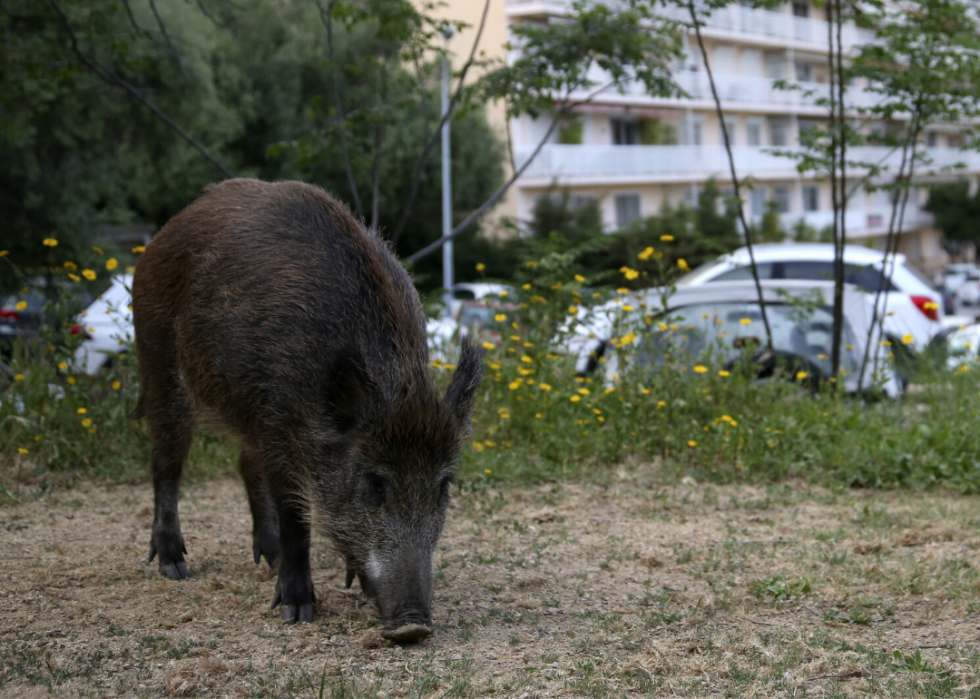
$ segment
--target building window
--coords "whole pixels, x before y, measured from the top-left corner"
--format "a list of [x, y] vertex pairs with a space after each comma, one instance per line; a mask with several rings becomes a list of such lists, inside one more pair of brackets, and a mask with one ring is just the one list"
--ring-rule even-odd
[[808, 2], [798, 1], [793, 3], [793, 15], [797, 17], [804, 18], [809, 18], [809, 7]]
[[616, 220], [617, 229], [623, 229], [640, 220], [641, 216], [640, 207], [640, 198], [639, 194], [619, 194], [615, 196]]
[[800, 82], [813, 82], [813, 64], [808, 62], [796, 62], [796, 80]]
[[770, 128], [770, 142], [773, 147], [783, 147], [788, 145], [788, 141], [789, 125], [787, 121], [783, 119], [771, 119], [769, 124]]
[[803, 188], [803, 210], [806, 212], [814, 212], [819, 210], [819, 188], [815, 185], [805, 185]]
[[757, 147], [762, 145], [762, 125], [758, 122], [747, 122], [746, 127], [746, 142], [748, 146], [755, 146]]
[[931, 131], [926, 134], [927, 147], [933, 148], [938, 146], [938, 133], [934, 131]]
[[766, 193], [764, 188], [758, 187], [751, 190], [750, 205], [751, 217], [761, 217], [765, 214], [766, 208]]
[[570, 196], [568, 204], [568, 208], [573, 211], [581, 211], [595, 205], [596, 199], [596, 195], [577, 193]]
[[784, 214], [789, 212], [790, 208], [790, 191], [788, 186], [775, 186], [773, 189], [773, 201], [775, 211]]
[[733, 147], [737, 145], [736, 130], [737, 125], [735, 121], [726, 119], [724, 122], [728, 137], [729, 145]]
[[637, 122], [634, 118], [610, 118], [610, 125], [612, 133], [613, 145], [636, 145], [640, 144], [640, 134]]

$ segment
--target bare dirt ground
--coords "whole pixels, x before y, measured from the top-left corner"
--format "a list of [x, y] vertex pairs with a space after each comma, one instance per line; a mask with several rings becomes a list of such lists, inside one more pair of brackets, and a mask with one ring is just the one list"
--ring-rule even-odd
[[22, 489], [0, 503], [0, 696], [256, 696], [358, 697], [757, 696], [881, 696], [980, 697], [980, 498], [938, 493], [829, 492], [800, 485], [773, 487], [716, 487], [689, 482], [662, 488], [652, 472], [625, 474], [610, 486], [572, 484], [457, 493], [438, 556], [439, 579], [434, 604], [435, 634], [421, 644], [400, 646], [380, 640], [374, 611], [357, 592], [343, 589], [343, 566], [321, 539], [313, 556], [318, 616], [313, 624], [286, 628], [268, 607], [276, 582], [266, 566], [251, 563], [250, 519], [241, 483], [224, 477], [187, 487], [180, 507], [192, 579], [178, 583], [165, 580], [145, 560], [152, 516], [150, 487], [87, 485], [44, 492]]

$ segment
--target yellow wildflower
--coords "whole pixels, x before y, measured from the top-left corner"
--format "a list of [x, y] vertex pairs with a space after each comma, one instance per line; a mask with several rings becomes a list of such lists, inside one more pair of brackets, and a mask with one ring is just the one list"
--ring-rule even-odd
[[914, 339], [912, 334], [905, 334], [901, 339], [901, 340], [904, 345], [908, 345], [912, 343]]
[[101, 256], [105, 254], [104, 253], [103, 250], [97, 247], [93, 246], [92, 249], [96, 253]]
[[67, 382], [71, 385], [75, 385], [77, 381], [76, 381], [75, 377], [71, 377], [71, 376], [67, 378]]
[[718, 375], [723, 378], [728, 378], [726, 377], [730, 376], [730, 372], [725, 370], [718, 370]]
[[502, 298], [507, 296], [509, 293], [509, 291], [505, 290], [498, 293], [498, 296]]
[[97, 276], [95, 272], [90, 269], [86, 269], [82, 271], [82, 276], [86, 279], [90, 281], [95, 280]]
[[46, 238], [42, 241], [44, 246], [51, 247], [56, 247], [58, 244], [58, 240], [51, 238]]
[[15, 306], [16, 311], [22, 311], [26, 309], [28, 304], [26, 303], [28, 302], [21, 300], [23, 301], [19, 301]]
[[118, 266], [118, 262], [115, 258], [111, 258], [107, 260], [105, 266], [108, 271], [114, 271]]
[[824, 360], [828, 359], [828, 356], [822, 353], [817, 355], [818, 359]]
[[72, 273], [69, 273], [68, 275], [70, 279], [74, 282], [78, 282], [82, 279], [80, 277]]
[[577, 306], [573, 305], [572, 305], [568, 307], [568, 312], [573, 315], [577, 314], [579, 310]]
[[75, 271], [78, 269], [77, 265], [73, 262], [69, 261], [65, 261], [63, 265], [65, 269], [71, 271]]
[[24, 375], [19, 373], [15, 375], [14, 380], [17, 381], [23, 381], [24, 379]]
[[701, 365], [697, 365], [693, 367], [693, 371], [699, 374], [702, 374], [707, 373], [708, 370], [706, 366]]
[[690, 267], [684, 258], [680, 258], [676, 261], [678, 266], [681, 271], [690, 271]]
[[637, 256], [638, 259], [642, 261], [647, 261], [654, 252], [654, 247], [647, 247], [641, 252]]
[[522, 383], [522, 379], [516, 379], [508, 384], [508, 388], [512, 391], [517, 390], [521, 387]]
[[674, 236], [665, 234], [660, 237], [660, 240], [664, 242], [670, 242], [674, 240]]
[[589, 395], [590, 393], [589, 389], [583, 388], [579, 388], [581, 389], [577, 389], [577, 392], [582, 395]]
[[484, 450], [484, 446], [482, 443], [478, 442], [474, 442], [473, 445], [474, 450], [478, 452], [482, 452]]
[[666, 402], [661, 400], [662, 401], [658, 401], [656, 408], [659, 409], [666, 406]]
[[538, 265], [538, 263], [534, 261], [526, 261], [525, 265], [530, 268], [536, 268]]
[[539, 383], [538, 385], [540, 389], [545, 391], [549, 391], [552, 389], [551, 385], [544, 383]]
[[87, 413], [87, 409], [83, 407], [77, 409], [77, 414], [83, 415]]
[[111, 387], [115, 390], [119, 390], [121, 387], [121, 382], [117, 380], [112, 382]]
[[0, 258], [1, 258], [9, 254], [9, 250], [4, 250], [0, 251]]
[[925, 310], [936, 310], [940, 307], [937, 303], [933, 302], [926, 302], [926, 303], [922, 305]]
[[84, 418], [81, 423], [83, 427], [90, 427], [92, 424], [92, 420], [89, 418]]
[[581, 275], [578, 274], [574, 275], [575, 282], [576, 281], [580, 283], [584, 283], [586, 282], [586, 278]]
[[627, 312], [631, 312], [631, 311], [635, 310], [633, 306], [628, 304], [624, 304], [622, 307], [623, 310]]
[[492, 342], [486, 341], [482, 343], [483, 348], [487, 349], [488, 350], [492, 350], [496, 347], [495, 346]]
[[749, 318], [743, 318], [739, 321], [741, 325], [747, 325], [751, 324], [752, 320]]
[[486, 267], [484, 263], [480, 262], [481, 263], [477, 263], [475, 267], [476, 271], [481, 272], [485, 271]]
[[694, 440], [689, 440], [687, 443], [689, 447], [693, 448], [697, 446], [697, 442]]
[[59, 370], [64, 371], [68, 369], [68, 365], [66, 362], [62, 362], [58, 364], [58, 366]]
[[492, 470], [490, 469], [484, 469], [484, 473], [488, 475], [492, 474]]
[[578, 395], [573, 395], [569, 398], [571, 402], [577, 402], [581, 401], [581, 397]]
[[526, 355], [525, 355], [521, 357], [520, 361], [524, 363], [529, 363], [527, 364], [533, 363], [533, 362], [532, 358]]
[[525, 290], [530, 290], [532, 287], [533, 286], [529, 283], [526, 283], [521, 287]]
[[624, 295], [629, 293], [629, 290], [625, 288], [617, 288], [616, 291], [619, 294]]
[[145, 247], [143, 246], [137, 246], [132, 248], [132, 250], [131, 250], [133, 254], [141, 254], [145, 252]]
[[505, 315], [507, 314], [496, 314], [493, 319], [497, 322], [502, 322], [506, 321], [507, 316]]
[[639, 272], [628, 267], [624, 266], [619, 271], [625, 276], [627, 280], [634, 280], [639, 277]]
[[25, 448], [21, 447], [18, 448], [18, 453], [22, 455], [25, 455], [29, 453], [29, 450]]
[[796, 379], [799, 380], [803, 380], [807, 378], [809, 374], [805, 371], [798, 371], [796, 375]]

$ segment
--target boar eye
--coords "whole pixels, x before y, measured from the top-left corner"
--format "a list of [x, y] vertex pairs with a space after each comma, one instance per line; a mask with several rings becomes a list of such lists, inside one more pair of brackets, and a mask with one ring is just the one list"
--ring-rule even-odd
[[371, 474], [366, 477], [363, 495], [364, 502], [371, 507], [379, 507], [384, 504], [385, 496], [385, 481], [384, 477], [377, 474]]

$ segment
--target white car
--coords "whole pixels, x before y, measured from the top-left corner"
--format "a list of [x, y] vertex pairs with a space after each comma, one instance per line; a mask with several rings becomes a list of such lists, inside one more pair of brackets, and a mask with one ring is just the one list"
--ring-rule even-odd
[[965, 327], [958, 328], [949, 333], [946, 339], [946, 362], [949, 369], [956, 369], [962, 366], [973, 366], [980, 360], [980, 325], [973, 324]]
[[72, 329], [72, 333], [81, 336], [83, 340], [74, 357], [76, 368], [89, 374], [96, 374], [109, 359], [125, 351], [133, 343], [134, 333], [131, 306], [132, 275], [121, 275], [113, 278], [110, 287], [98, 297], [81, 313]]
[[[931, 287], [924, 277], [908, 264], [904, 255], [899, 254], [888, 259], [880, 307], [886, 314], [883, 333], [892, 341], [911, 335], [913, 339], [912, 346], [916, 351], [923, 351], [940, 329], [943, 312], [941, 295]], [[806, 243], [757, 244], [753, 248], [760, 280], [790, 280], [833, 281], [833, 270], [834, 250], [832, 244]], [[718, 282], [752, 280], [748, 248], [741, 248], [699, 267], [678, 280], [678, 288], [699, 286]], [[844, 253], [845, 281], [858, 287], [873, 296], [882, 280], [884, 253], [858, 246], [847, 246]], [[886, 277], [891, 273], [890, 283]]]
[[[658, 363], [667, 352], [677, 357], [683, 352], [692, 364], [705, 352], [716, 352], [715, 359], [722, 363], [734, 361], [748, 348], [764, 348], [765, 331], [754, 282], [737, 281], [678, 288], [668, 299], [668, 309], [664, 312], [659, 289], [649, 289], [641, 300], [646, 309], [628, 301], [631, 311], [622, 310], [623, 303], [610, 303], [592, 311], [593, 315], [583, 319], [569, 348], [577, 354], [576, 371], [587, 375], [600, 367], [611, 383], [621, 370], [618, 355], [642, 363]], [[831, 377], [833, 282], [785, 281], [762, 281], [766, 310], [772, 332], [774, 350], [791, 364], [802, 368], [816, 380]], [[841, 355], [845, 391], [856, 392], [866, 346], [869, 359], [861, 389], [870, 388], [876, 363], [882, 390], [891, 398], [902, 394], [902, 384], [889, 368], [888, 347], [880, 344], [877, 326], [872, 329], [873, 299], [856, 286], [847, 284], [844, 293], [844, 321]], [[625, 353], [612, 351], [614, 337], [618, 338]]]
[[959, 304], [967, 306], [975, 306], [980, 304], [980, 273], [976, 272], [969, 272], [961, 281], [953, 293], [955, 299]]

